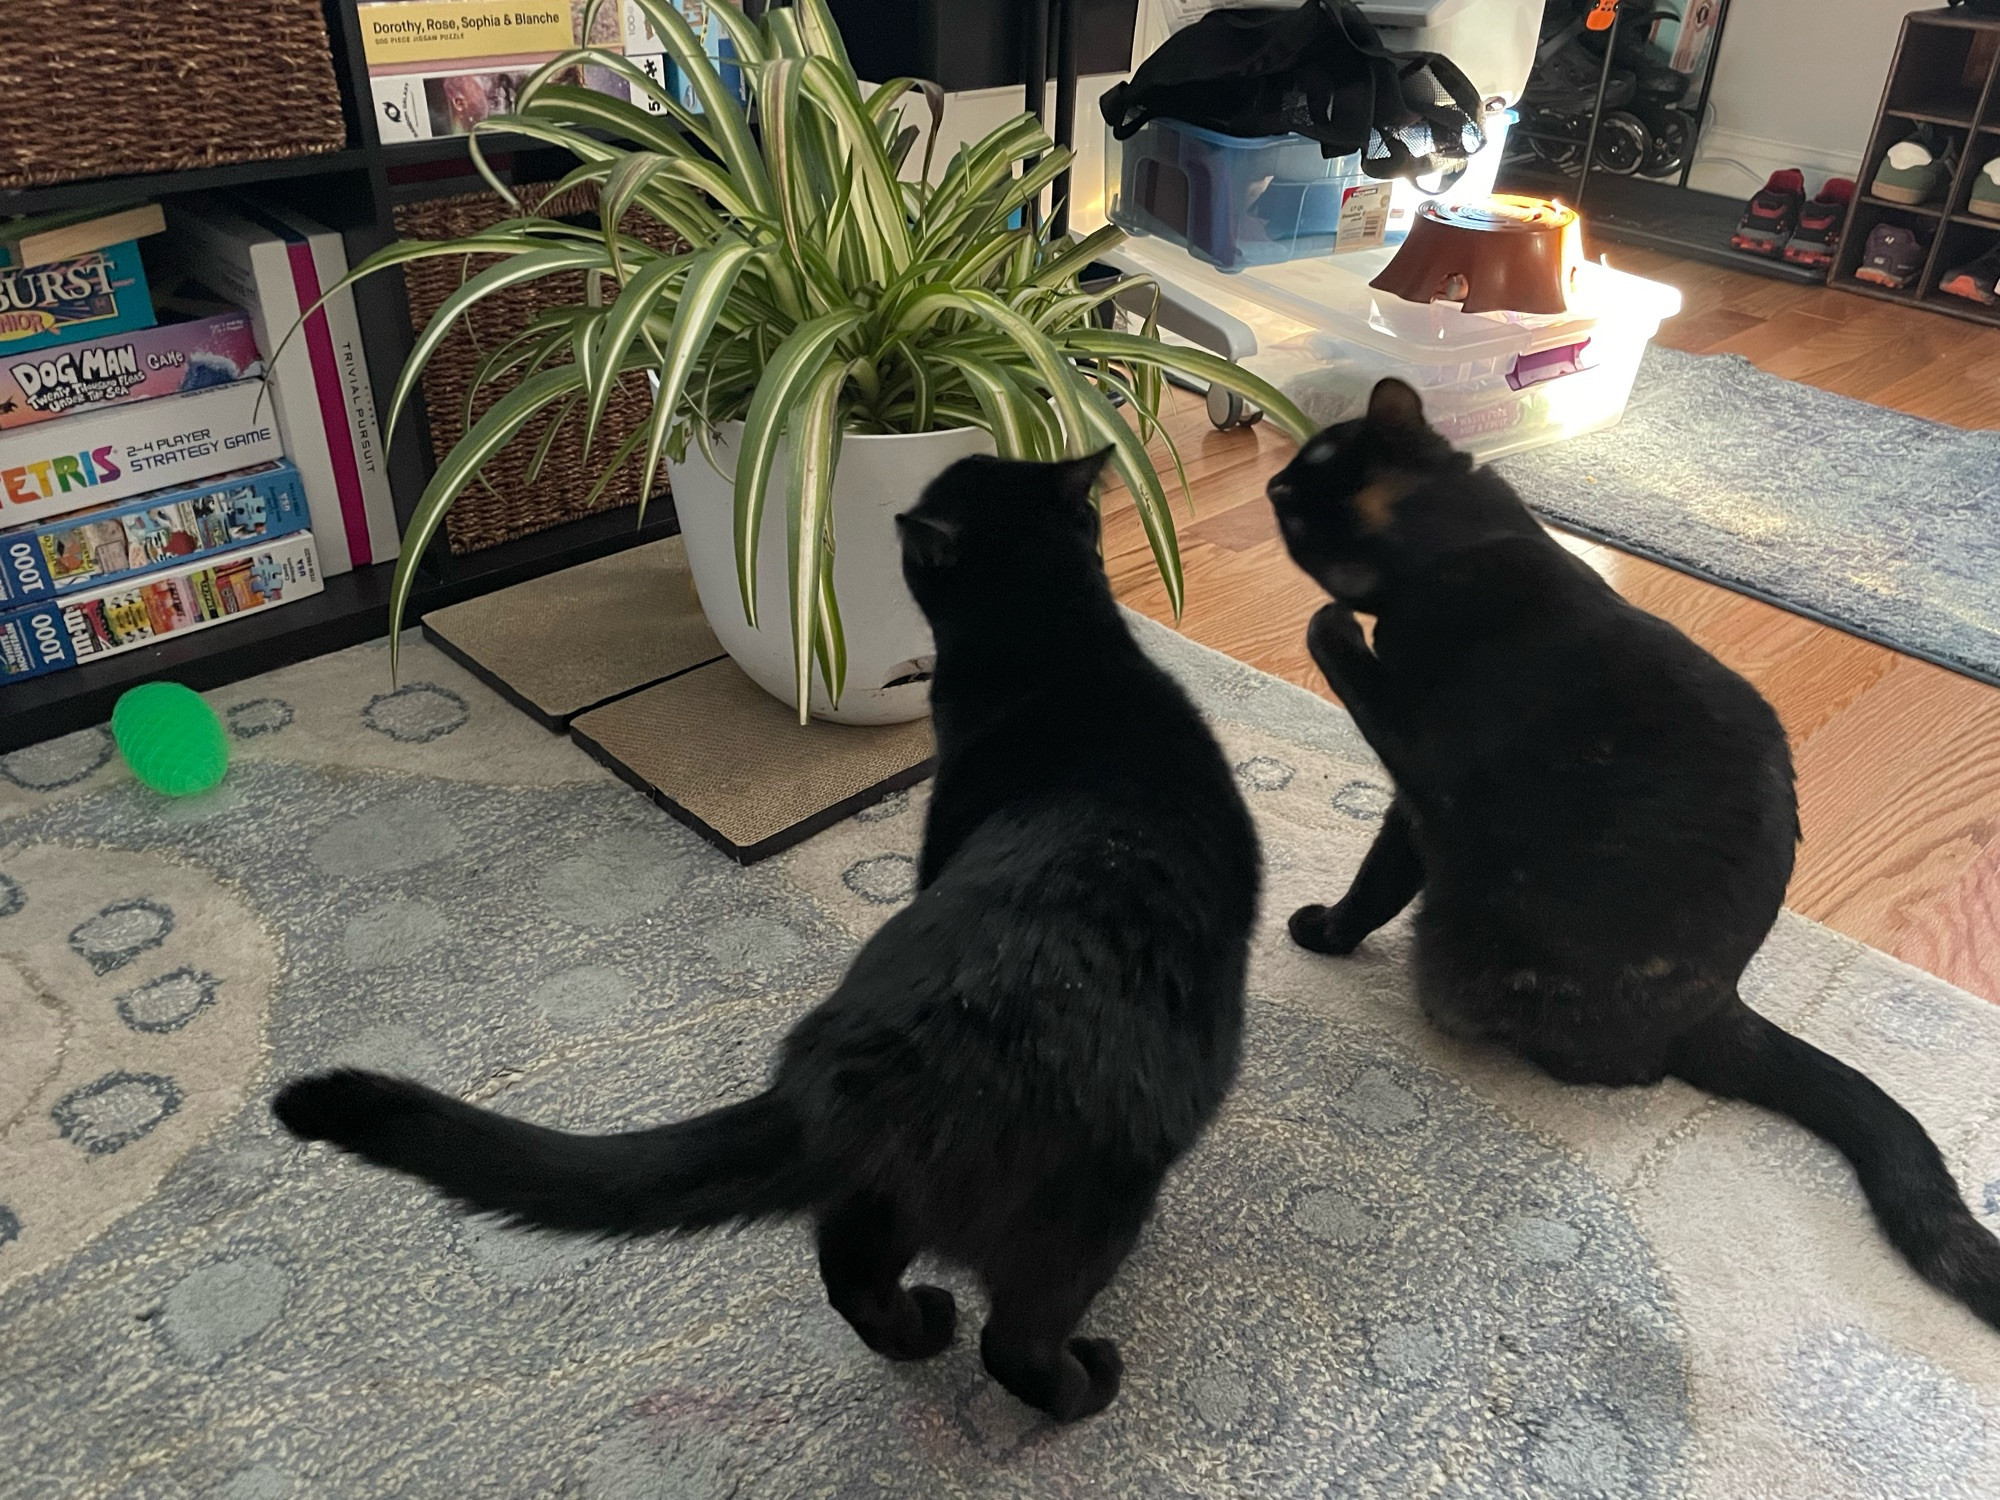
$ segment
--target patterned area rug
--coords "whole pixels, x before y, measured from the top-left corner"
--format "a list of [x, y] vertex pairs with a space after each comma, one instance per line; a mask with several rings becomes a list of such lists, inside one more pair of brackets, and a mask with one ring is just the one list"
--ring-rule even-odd
[[[947, 1355], [913, 1368], [878, 1361], [823, 1303], [804, 1229], [613, 1245], [521, 1235], [451, 1216], [419, 1188], [277, 1135], [264, 1105], [276, 1079], [343, 1060], [396, 1069], [532, 1118], [600, 1130], [688, 1114], [754, 1091], [780, 1034], [909, 892], [925, 799], [921, 787], [751, 870], [738, 868], [413, 638], [393, 693], [382, 646], [362, 647], [216, 693], [238, 760], [217, 794], [171, 805], [136, 787], [95, 730], [0, 758], [0, 1494], [16, 1497], [675, 1497], [1203, 1496], [1876, 1497], [1969, 1500], [2000, 1493], [2000, 1337], [1914, 1280], [1878, 1238], [1844, 1163], [1790, 1124], [1674, 1086], [1622, 1092], [1569, 1088], [1430, 1034], [1414, 1010], [1400, 923], [1346, 962], [1300, 953], [1283, 936], [1284, 913], [1344, 886], [1386, 801], [1380, 771], [1337, 709], [1147, 625], [1146, 639], [1210, 709], [1261, 823], [1271, 866], [1244, 1075], [1222, 1121], [1171, 1180], [1155, 1222], [1086, 1325], [1123, 1341], [1129, 1377], [1108, 1415], [1057, 1431], [999, 1392], [977, 1364], [977, 1295], [953, 1274], [969, 1323]], [[1748, 979], [1753, 1002], [1866, 1068], [1924, 1117], [1984, 1212], [2000, 1222], [2000, 1011], [1813, 924], [1786, 916]]]
[[1624, 420], [1609, 430], [1501, 461], [1497, 468], [1549, 519], [1854, 633], [2000, 685], [2000, 431], [1969, 431], [1905, 415], [1763, 373], [1740, 355], [1696, 356], [1656, 346], [1648, 350]]

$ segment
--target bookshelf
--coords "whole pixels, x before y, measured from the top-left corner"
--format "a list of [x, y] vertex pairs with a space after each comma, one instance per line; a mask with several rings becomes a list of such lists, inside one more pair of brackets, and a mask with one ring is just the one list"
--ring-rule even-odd
[[[355, 0], [324, 0], [323, 9], [348, 132], [346, 148], [323, 154], [0, 191], [0, 218], [88, 207], [112, 208], [189, 193], [251, 188], [280, 199], [342, 234], [350, 265], [394, 240], [396, 204], [480, 189], [464, 137], [385, 145], [375, 128]], [[320, 595], [87, 665], [0, 687], [0, 753], [106, 721], [118, 694], [142, 681], [163, 677], [203, 691], [386, 634], [391, 564], [331, 577]], [[440, 538], [427, 552], [407, 623], [434, 608], [677, 532], [672, 505], [660, 496], [648, 506], [643, 530], [632, 507], [608, 510], [490, 549], [453, 556]], [[413, 339], [399, 270], [358, 283], [354, 297], [378, 408], [383, 413]], [[387, 460], [399, 521], [407, 522], [435, 465], [420, 391], [406, 406]], [[520, 183], [554, 180], [571, 164], [566, 152], [489, 136], [481, 144], [489, 162], [501, 161], [503, 177]]]

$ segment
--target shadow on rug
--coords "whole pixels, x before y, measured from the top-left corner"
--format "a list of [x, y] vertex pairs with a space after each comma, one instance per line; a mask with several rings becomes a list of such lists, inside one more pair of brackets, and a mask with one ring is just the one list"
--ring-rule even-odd
[[1700, 356], [1654, 346], [1647, 351], [1624, 421], [1609, 430], [1501, 461], [1496, 467], [1549, 520], [1899, 650], [2000, 686], [2000, 432], [1970, 431], [1917, 418], [1766, 374], [1739, 355]]
[[[171, 805], [134, 786], [97, 730], [0, 758], [0, 1409], [8, 1414], [0, 1494], [43, 1497], [722, 1496], [1192, 1496], [1975, 1497], [2000, 1491], [2000, 1338], [1917, 1281], [1881, 1242], [1843, 1161], [1789, 1124], [1670, 1085], [1641, 1092], [1570, 1089], [1431, 1035], [1414, 1011], [1402, 924], [1343, 961], [1294, 950], [1282, 914], [1344, 885], [1388, 798], [1380, 773], [1344, 715], [1311, 696], [1142, 624], [1143, 636], [1211, 712], [1259, 819], [1271, 864], [1243, 1080], [1218, 1125], [1172, 1179], [1144, 1241], [1085, 1323], [1122, 1340], [1129, 1378], [1109, 1414], [1058, 1431], [988, 1381], [971, 1337], [916, 1368], [874, 1358], [825, 1305], [802, 1229], [611, 1245], [507, 1232], [451, 1215], [420, 1188], [279, 1136], [265, 1106], [275, 1080], [345, 1060], [395, 1070], [540, 1121], [602, 1131], [693, 1113], [756, 1090], [779, 1036], [911, 890], [925, 791], [906, 792], [775, 860], [741, 870], [413, 638], [396, 693], [377, 644], [214, 693], [239, 759], [218, 793]], [[1824, 929], [1788, 915], [1745, 981], [1751, 1002], [1876, 1076], [1923, 1118], [1979, 1206], [2000, 1216], [2000, 1012]]]

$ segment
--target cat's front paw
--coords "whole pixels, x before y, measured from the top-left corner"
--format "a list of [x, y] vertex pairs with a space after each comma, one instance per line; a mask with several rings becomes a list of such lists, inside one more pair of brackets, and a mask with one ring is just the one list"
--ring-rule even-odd
[[1314, 615], [1309, 623], [1307, 635], [1308, 648], [1317, 661], [1323, 653], [1366, 652], [1368, 648], [1364, 633], [1353, 610], [1346, 605], [1336, 601], [1322, 606]]
[[1108, 1338], [1078, 1338], [1069, 1340], [1068, 1351], [1082, 1367], [1088, 1378], [1088, 1391], [1064, 1410], [1055, 1414], [1060, 1421], [1076, 1421], [1104, 1410], [1115, 1399], [1120, 1387], [1123, 1369], [1122, 1357], [1115, 1342]]
[[956, 1326], [955, 1300], [948, 1290], [932, 1285], [915, 1285], [908, 1290], [921, 1318], [920, 1332], [894, 1357], [910, 1360], [928, 1359], [942, 1352], [953, 1342]]
[[1350, 933], [1341, 919], [1339, 906], [1307, 905], [1294, 912], [1289, 920], [1288, 930], [1295, 943], [1310, 951], [1336, 956], [1347, 956], [1358, 947], [1363, 935]]

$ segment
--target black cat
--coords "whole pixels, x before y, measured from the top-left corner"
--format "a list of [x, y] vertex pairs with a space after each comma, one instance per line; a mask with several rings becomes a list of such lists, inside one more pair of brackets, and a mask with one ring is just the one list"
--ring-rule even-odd
[[932, 1250], [979, 1273], [992, 1299], [981, 1347], [987, 1370], [1014, 1395], [1064, 1421], [1092, 1415], [1115, 1398], [1123, 1365], [1113, 1342], [1070, 1335], [1133, 1245], [1164, 1176], [1217, 1111], [1239, 1063], [1247, 950], [1261, 875], [1257, 839], [1226, 762], [1184, 692], [1140, 651], [1114, 603], [1099, 559], [1092, 493], [1102, 456], [1053, 466], [970, 459], [947, 471], [900, 521], [906, 578], [937, 636], [933, 705], [939, 756], [916, 898], [865, 945], [836, 991], [791, 1030], [767, 1092], [693, 1120], [611, 1137], [570, 1135], [482, 1110], [410, 1082], [348, 1070], [288, 1085], [273, 1106], [287, 1128], [429, 1181], [463, 1205], [524, 1225], [609, 1235], [687, 1232], [772, 1216], [812, 1214], [828, 1298], [871, 1348], [896, 1360], [934, 1356], [952, 1341], [956, 1308], [947, 1290], [900, 1281], [915, 1254]]
[[[1366, 415], [1317, 435], [1268, 486], [1291, 556], [1336, 598], [1310, 622], [1309, 650], [1395, 782], [1396, 796], [1348, 892], [1334, 907], [1304, 906], [1290, 919], [1293, 939], [1313, 951], [1345, 955], [1422, 893], [1415, 921], [1417, 986], [1426, 1015], [1449, 1033], [1501, 1041], [1565, 1082], [1646, 1085], [1667, 1076], [1789, 1115], [1847, 1154], [1886, 1234], [1922, 1276], [2000, 1327], [2000, 1243], [1974, 1219], [1923, 1126], [1866, 1078], [1747, 1008], [1736, 984], [1781, 910], [1799, 833], [1791, 760], [1779, 718], [1753, 687], [1665, 622], [1636, 609], [1546, 534], [1500, 476], [1474, 467], [1426, 424], [1416, 392], [1397, 381], [1377, 385]], [[1353, 612], [1375, 616], [1371, 647]]]

